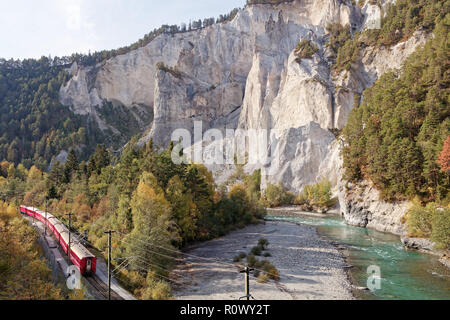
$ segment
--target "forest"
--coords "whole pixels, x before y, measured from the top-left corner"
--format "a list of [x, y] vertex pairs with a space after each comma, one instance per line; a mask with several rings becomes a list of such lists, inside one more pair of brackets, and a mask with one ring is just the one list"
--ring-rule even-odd
[[449, 62], [448, 37], [450, 14], [434, 28], [434, 38], [427, 42], [424, 48], [417, 51], [406, 61], [402, 72], [391, 72], [384, 75], [370, 88], [365, 91], [361, 106], [353, 110], [343, 134], [345, 148], [343, 152], [347, 178], [352, 181], [368, 177], [383, 191], [383, 196], [387, 199], [418, 196], [427, 201], [448, 201], [449, 178], [448, 171], [444, 170], [439, 163], [438, 158], [443, 149], [444, 142], [450, 134], [450, 111], [448, 106], [449, 96]]
[[122, 269], [118, 276], [137, 297], [144, 299], [170, 298], [170, 271], [176, 260], [178, 250], [190, 243], [211, 239], [248, 224], [258, 223], [265, 215], [265, 209], [261, 202], [260, 177], [257, 173], [244, 179], [244, 183], [237, 183], [229, 189], [215, 185], [212, 175], [203, 165], [193, 164], [174, 165], [171, 159], [173, 144], [166, 150], [158, 150], [151, 141], [142, 149], [137, 148], [135, 138], [121, 154], [120, 158], [113, 157], [104, 145], [99, 145], [87, 162], [78, 160], [76, 150], [71, 150], [67, 162], [63, 165], [56, 163], [48, 174], [33, 166], [28, 170], [22, 164], [17, 166], [6, 161], [1, 163], [0, 190], [0, 199], [9, 201], [15, 209], [19, 203], [48, 210], [66, 223], [65, 213], [73, 213], [73, 230], [82, 234], [87, 230], [90, 243], [102, 254], [107, 243], [107, 237], [103, 232], [110, 229], [117, 231], [113, 239], [113, 255], [115, 267], [132, 256], [138, 258], [130, 260], [127, 268]]
[[[364, 92], [360, 106], [352, 110], [347, 124], [340, 138], [344, 142], [343, 155], [346, 180], [356, 183], [363, 179], [371, 181], [381, 192], [381, 197], [388, 201], [412, 200], [413, 204], [405, 216], [410, 236], [431, 238], [440, 247], [448, 250], [450, 246], [450, 179], [449, 162], [450, 144], [449, 73], [450, 55], [448, 38], [450, 22], [450, 1], [405, 1], [398, 1], [397, 6], [390, 8], [388, 17], [381, 30], [371, 32], [368, 39], [376, 40], [379, 45], [389, 45], [410, 36], [414, 30], [414, 26], [433, 32], [431, 39], [407, 59], [400, 71], [388, 72], [375, 82], [374, 86]], [[350, 69], [352, 65], [351, 58], [346, 68]], [[399, 28], [400, 32], [394, 32], [394, 28]], [[406, 13], [406, 20], [402, 15]]]
[[29, 168], [34, 165], [43, 170], [47, 168], [54, 156], [62, 150], [67, 150], [72, 147], [78, 147], [81, 151], [81, 156], [85, 158], [94, 151], [96, 145], [104, 140], [103, 135], [94, 122], [90, 122], [87, 116], [76, 115], [59, 102], [59, 91], [62, 85], [69, 79], [69, 75], [64, 71], [64, 62], [57, 58], [53, 59], [43, 57], [39, 60], [28, 59], [21, 61], [11, 61], [0, 60], [0, 158], [16, 164], [22, 163], [25, 167]]
[[52, 279], [51, 271], [48, 266], [46, 261], [43, 257], [42, 250], [38, 243], [39, 234], [26, 220], [22, 219], [16, 208], [0, 200], [0, 300], [9, 300], [13, 299], [20, 300], [77, 300], [85, 298], [83, 292], [77, 290], [70, 291], [61, 284], [56, 284]]

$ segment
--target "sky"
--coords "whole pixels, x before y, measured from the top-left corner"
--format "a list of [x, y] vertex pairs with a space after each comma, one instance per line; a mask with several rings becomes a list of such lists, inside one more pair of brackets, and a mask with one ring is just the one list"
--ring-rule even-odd
[[177, 24], [210, 17], [217, 17], [221, 14], [229, 13], [233, 8], [244, 6], [246, 0], [97, 0], [0, 0], [0, 58], [10, 59], [39, 58], [43, 56], [65, 56], [74, 53], [85, 53], [109, 49], [114, 49], [134, 43], [152, 30], [164, 24]]

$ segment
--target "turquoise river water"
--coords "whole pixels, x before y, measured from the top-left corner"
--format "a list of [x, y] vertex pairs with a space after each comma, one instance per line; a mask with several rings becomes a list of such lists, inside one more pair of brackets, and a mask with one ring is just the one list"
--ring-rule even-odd
[[354, 285], [361, 287], [367, 287], [369, 274], [367, 272], [369, 266], [379, 266], [381, 273], [380, 289], [370, 291], [358, 291], [354, 294], [361, 299], [406, 299], [410, 300], [427, 299], [441, 299], [450, 300], [450, 271], [438, 261], [436, 256], [421, 253], [414, 251], [405, 250], [398, 236], [379, 232], [370, 229], [348, 226], [343, 219], [335, 216], [324, 218], [306, 217], [290, 217], [268, 216], [266, 220], [284, 221], [316, 226], [320, 235], [339, 243], [347, 249], [347, 262], [354, 267], [350, 269], [350, 276]]

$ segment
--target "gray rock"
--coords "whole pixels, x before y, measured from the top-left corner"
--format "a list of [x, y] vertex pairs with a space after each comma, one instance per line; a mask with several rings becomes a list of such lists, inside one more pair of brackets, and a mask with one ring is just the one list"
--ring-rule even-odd
[[424, 251], [433, 251], [434, 243], [429, 240], [430, 239], [418, 238], [402, 237], [401, 240], [405, 247], [409, 249]]
[[347, 190], [344, 185], [340, 185], [339, 196], [339, 200], [341, 204], [341, 211], [344, 218], [349, 225], [371, 228], [380, 231], [401, 235], [405, 234], [406, 228], [401, 221], [409, 206], [409, 202], [406, 201], [402, 202], [389, 203], [380, 199], [380, 192], [370, 183], [365, 181], [359, 185], [355, 186], [350, 190]]

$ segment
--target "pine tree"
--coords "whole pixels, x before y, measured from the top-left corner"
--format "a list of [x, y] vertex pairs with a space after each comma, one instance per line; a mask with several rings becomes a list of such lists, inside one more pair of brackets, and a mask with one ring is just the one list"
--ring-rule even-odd
[[78, 159], [74, 150], [72, 149], [71, 149], [68, 155], [67, 161], [65, 165], [64, 172], [66, 183], [68, 183], [71, 181], [73, 174], [77, 172], [79, 168], [79, 164]]

